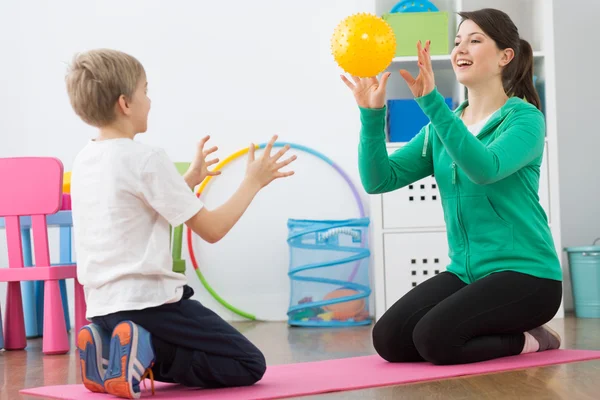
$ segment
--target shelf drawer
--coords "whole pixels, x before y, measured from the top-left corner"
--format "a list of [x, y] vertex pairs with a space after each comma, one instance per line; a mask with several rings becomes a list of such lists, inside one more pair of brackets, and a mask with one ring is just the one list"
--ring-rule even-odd
[[[444, 228], [445, 224], [439, 191], [434, 176], [429, 176], [418, 181], [413, 184], [394, 191], [382, 194], [382, 213], [383, 223], [382, 225], [384, 229], [406, 228]], [[404, 145], [403, 143], [396, 143], [392, 144], [388, 144], [388, 155]]]
[[446, 232], [425, 232], [421, 233], [387, 233], [383, 235], [384, 255], [385, 295], [385, 310], [389, 309], [395, 302], [413, 288], [428, 279], [444, 271], [449, 263], [447, 239]]
[[437, 184], [434, 178], [430, 176], [403, 188], [382, 195], [382, 207], [383, 229], [398, 228], [443, 228], [445, 225], [441, 200]]

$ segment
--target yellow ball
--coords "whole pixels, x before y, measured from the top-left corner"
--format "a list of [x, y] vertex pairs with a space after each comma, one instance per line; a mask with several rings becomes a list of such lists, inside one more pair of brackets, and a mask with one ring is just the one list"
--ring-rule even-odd
[[331, 48], [335, 61], [345, 72], [358, 77], [373, 77], [384, 71], [391, 63], [396, 51], [396, 38], [391, 26], [381, 18], [375, 15], [366, 13], [360, 13], [348, 17], [340, 22], [333, 33], [331, 40]]

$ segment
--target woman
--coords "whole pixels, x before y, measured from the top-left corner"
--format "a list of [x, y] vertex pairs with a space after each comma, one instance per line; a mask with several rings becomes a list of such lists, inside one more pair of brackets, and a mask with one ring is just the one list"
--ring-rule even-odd
[[468, 88], [468, 100], [452, 112], [435, 87], [428, 42], [423, 47], [418, 43], [419, 74], [415, 80], [405, 69], [400, 72], [420, 106], [431, 122], [411, 141], [388, 157], [385, 144], [385, 85], [391, 73], [385, 73], [379, 82], [374, 78], [343, 80], [353, 92], [359, 107], [362, 125], [359, 148], [359, 166], [362, 183], [368, 193], [384, 193], [403, 187], [434, 173], [441, 195], [451, 262], [444, 272], [420, 284], [391, 306], [373, 328], [373, 344], [380, 356], [391, 362], [409, 362], [426, 361], [436, 364], [460, 364], [559, 348], [560, 336], [543, 324], [552, 319], [560, 306], [562, 294], [562, 272], [544, 210], [539, 204], [538, 189], [545, 134], [544, 117], [540, 110], [540, 100], [533, 85], [533, 56], [530, 44], [520, 38], [516, 26], [504, 12], [492, 9], [458, 13], [462, 19], [451, 56], [452, 64], [458, 80]]

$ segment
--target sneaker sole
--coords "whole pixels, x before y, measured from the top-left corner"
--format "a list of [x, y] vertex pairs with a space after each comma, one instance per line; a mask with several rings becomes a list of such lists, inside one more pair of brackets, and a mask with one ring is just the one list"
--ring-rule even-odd
[[129, 351], [118, 359], [114, 359], [113, 354], [115, 354], [112, 349], [113, 343], [111, 341], [111, 356], [109, 370], [115, 369], [114, 363], [119, 363], [117, 367], [121, 370], [121, 375], [117, 377], [106, 379], [104, 385], [107, 392], [118, 397], [134, 399], [140, 397], [141, 393], [137, 393], [133, 392], [132, 377], [134, 370], [134, 359], [130, 356], [137, 353], [138, 342], [137, 327], [129, 322], [125, 322], [117, 326], [113, 332], [112, 338], [118, 337], [118, 343], [123, 347], [130, 347]]
[[[90, 377], [91, 371], [87, 368], [94, 368], [93, 364], [95, 363], [98, 373], [102, 370], [102, 353], [101, 348], [96, 344], [102, 343], [98, 333], [87, 327], [82, 329], [78, 335], [77, 346], [80, 352], [80, 363], [82, 379], [84, 386], [90, 391], [98, 393], [107, 393], [103, 385]], [[92, 358], [91, 355], [95, 356], [95, 360]]]

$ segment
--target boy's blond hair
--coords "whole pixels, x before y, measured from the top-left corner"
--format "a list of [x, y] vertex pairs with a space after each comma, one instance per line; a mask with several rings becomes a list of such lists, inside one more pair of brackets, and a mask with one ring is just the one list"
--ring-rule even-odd
[[121, 95], [131, 99], [139, 82], [146, 75], [143, 66], [136, 58], [120, 51], [108, 49], [96, 49], [75, 55], [66, 78], [66, 85], [71, 104], [76, 114], [85, 122], [96, 127], [102, 127], [114, 121], [116, 117], [115, 110], [115, 105]]

